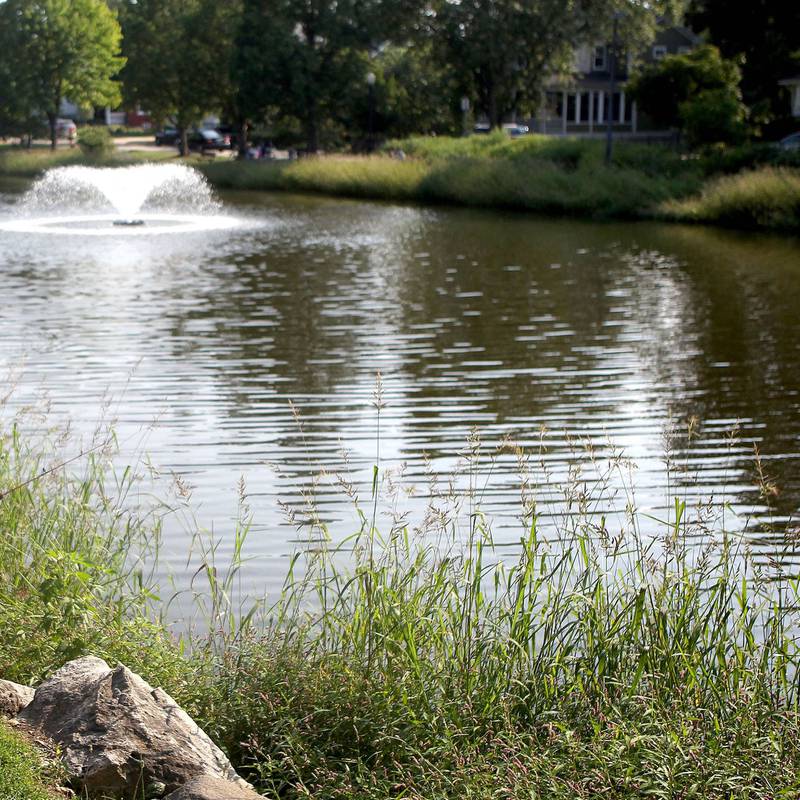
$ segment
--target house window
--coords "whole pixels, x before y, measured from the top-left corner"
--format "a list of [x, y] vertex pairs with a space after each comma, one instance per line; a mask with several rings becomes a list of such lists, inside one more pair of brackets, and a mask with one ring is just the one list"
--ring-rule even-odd
[[667, 54], [667, 47], [663, 45], [657, 45], [652, 47], [652, 56], [654, 60], [660, 60], [664, 58]]
[[686, 55], [690, 53], [692, 49], [691, 47], [687, 46], [679, 46], [676, 52], [680, 55]]
[[607, 63], [606, 47], [603, 44], [598, 46], [595, 46], [593, 56], [593, 69], [596, 71], [601, 71], [606, 69]]

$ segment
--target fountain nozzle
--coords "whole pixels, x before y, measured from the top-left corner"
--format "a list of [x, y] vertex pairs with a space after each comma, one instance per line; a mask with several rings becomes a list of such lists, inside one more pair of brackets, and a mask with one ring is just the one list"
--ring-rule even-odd
[[141, 226], [145, 224], [143, 219], [119, 219], [118, 220], [114, 220], [112, 224], [115, 226]]

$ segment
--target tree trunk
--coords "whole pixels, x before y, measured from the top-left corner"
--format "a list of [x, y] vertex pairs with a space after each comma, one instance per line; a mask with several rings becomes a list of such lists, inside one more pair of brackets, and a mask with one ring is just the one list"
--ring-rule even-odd
[[500, 122], [497, 105], [497, 100], [495, 88], [493, 82], [489, 84], [488, 91], [488, 108], [490, 127], [493, 130], [500, 127]]
[[181, 157], [185, 157], [189, 154], [188, 137], [188, 130], [186, 126], [178, 126], [179, 140], [179, 154]]
[[248, 125], [246, 119], [239, 119], [237, 127], [237, 134], [238, 140], [237, 144], [238, 148], [238, 158], [241, 160], [246, 159], [247, 155], [247, 147]]
[[57, 115], [49, 112], [47, 113], [50, 133], [51, 150], [55, 150], [57, 146]]
[[316, 107], [312, 106], [308, 112], [308, 117], [306, 123], [307, 153], [311, 154], [316, 154], [319, 148], [317, 119], [316, 114]]

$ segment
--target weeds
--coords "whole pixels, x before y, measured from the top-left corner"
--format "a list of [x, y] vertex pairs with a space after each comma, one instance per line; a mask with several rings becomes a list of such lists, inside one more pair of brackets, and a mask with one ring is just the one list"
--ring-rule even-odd
[[[576, 448], [575, 467], [562, 484], [548, 476], [546, 453], [526, 452], [507, 441], [490, 450], [474, 433], [464, 450], [458, 474], [441, 484], [432, 474], [427, 512], [409, 520], [402, 508], [403, 482], [377, 465], [364, 509], [349, 476], [320, 475], [344, 488], [355, 505], [356, 528], [346, 540], [334, 543], [310, 492], [305, 510], [292, 517], [308, 541], [292, 561], [281, 596], [245, 610], [236, 597], [237, 576], [243, 565], [249, 514], [243, 485], [234, 560], [216, 565], [213, 544], [202, 550], [207, 632], [174, 639], [156, 613], [160, 602], [141, 569], [142, 554], [157, 551], [159, 512], [133, 513], [120, 502], [132, 472], [112, 486], [99, 454], [89, 455], [81, 477], [60, 469], [9, 493], [0, 505], [0, 527], [8, 532], [0, 544], [0, 675], [17, 680], [36, 680], [70, 657], [86, 652], [124, 661], [172, 694], [226, 749], [239, 769], [270, 794], [327, 798], [582, 797], [792, 797], [800, 786], [798, 631], [798, 581], [783, 564], [794, 545], [789, 538], [768, 572], [750, 557], [743, 534], [725, 526], [722, 508], [701, 503], [691, 508], [677, 490], [661, 519], [638, 512], [627, 459], [614, 449]], [[495, 471], [513, 466], [519, 476], [519, 540], [514, 550], [498, 549], [481, 507], [481, 493]], [[0, 487], [20, 486], [49, 461], [44, 443], [26, 446], [14, 426], [0, 439]], [[544, 485], [564, 497], [554, 518], [543, 518], [535, 487]], [[767, 502], [773, 490], [762, 465], [756, 469]], [[668, 445], [667, 469], [680, 469]], [[379, 422], [383, 399], [379, 390], [374, 400]]]
[[768, 228], [792, 230], [800, 229], [800, 171], [783, 168], [764, 167], [759, 170], [749, 171], [719, 178], [706, 185], [698, 196], [682, 201], [668, 201], [662, 208], [665, 216], [681, 220], [713, 223], [746, 228]]

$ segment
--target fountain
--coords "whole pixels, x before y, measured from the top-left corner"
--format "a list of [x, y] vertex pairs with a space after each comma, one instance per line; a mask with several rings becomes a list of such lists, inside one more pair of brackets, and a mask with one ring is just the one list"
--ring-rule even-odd
[[77, 234], [90, 236], [114, 234], [189, 232], [227, 229], [239, 225], [239, 220], [223, 214], [221, 204], [216, 200], [206, 179], [196, 169], [176, 164], [143, 164], [134, 166], [107, 168], [73, 166], [52, 168], [36, 181], [16, 206], [14, 218], [0, 222], [0, 230], [33, 233]]

